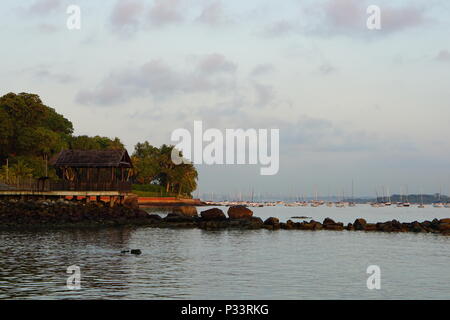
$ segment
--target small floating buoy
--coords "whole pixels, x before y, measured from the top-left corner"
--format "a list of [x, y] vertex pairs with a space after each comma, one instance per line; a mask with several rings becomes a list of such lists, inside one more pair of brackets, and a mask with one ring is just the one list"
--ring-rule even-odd
[[140, 249], [133, 249], [129, 252], [132, 254], [136, 255], [140, 255], [142, 253]]

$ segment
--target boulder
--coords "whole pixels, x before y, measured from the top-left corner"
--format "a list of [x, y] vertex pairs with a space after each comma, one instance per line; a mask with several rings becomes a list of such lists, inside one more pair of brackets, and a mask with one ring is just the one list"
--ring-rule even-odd
[[194, 218], [192, 217], [186, 216], [182, 214], [174, 213], [169, 213], [164, 219], [164, 221], [173, 223], [188, 222], [193, 222], [194, 220]]
[[353, 224], [355, 230], [364, 230], [367, 223], [365, 219], [359, 218], [358, 220], [357, 218]]
[[180, 207], [176, 207], [173, 209], [173, 213], [175, 213], [186, 216], [191, 217], [198, 217], [198, 213], [196, 207], [192, 206], [178, 206]]
[[330, 218], [325, 218], [323, 222], [323, 225], [327, 225], [329, 224], [331, 225], [335, 224], [335, 221]]
[[147, 218], [151, 220], [157, 221], [161, 221], [163, 218], [160, 216], [156, 214], [148, 214], [148, 217]]
[[[284, 226], [284, 229], [289, 230], [291, 230], [295, 228], [295, 224], [292, 220], [288, 220]], [[283, 226], [282, 227], [283, 229]]]
[[342, 223], [336, 223], [334, 224], [329, 224], [323, 225], [324, 229], [327, 230], [340, 231], [344, 230], [344, 227]]
[[375, 224], [369, 223], [371, 224], [367, 223], [364, 227], [364, 231], [376, 231], [377, 229], [377, 225]]
[[450, 223], [450, 218], [443, 218], [445, 219], [441, 219], [440, 218], [439, 223]]
[[251, 217], [251, 218], [246, 220], [250, 221], [249, 227], [252, 229], [258, 229], [263, 227], [264, 223], [261, 218], [257, 217]]
[[378, 231], [387, 232], [392, 232], [393, 230], [392, 222], [388, 221], [389, 222], [382, 223], [378, 223], [377, 222], [376, 227]]
[[281, 228], [281, 226], [278, 218], [273, 217], [269, 217], [271, 218], [266, 219], [263, 226], [265, 229], [272, 230], [277, 230]]
[[139, 209], [138, 196], [136, 195], [132, 195], [125, 198], [123, 204], [124, 206], [133, 209]]
[[274, 217], [271, 217], [269, 218], [264, 221], [264, 225], [278, 225], [280, 224], [279, 219]]
[[441, 223], [439, 226], [439, 231], [442, 232], [450, 232], [450, 223]]
[[323, 225], [319, 222], [313, 220], [309, 223], [312, 223], [314, 225], [313, 230], [321, 230], [323, 229]]
[[229, 207], [228, 212], [227, 212], [230, 219], [247, 219], [252, 217], [253, 216], [253, 212], [251, 210], [244, 206], [240, 205], [236, 206], [233, 206]]
[[226, 220], [226, 217], [222, 210], [221, 210], [217, 208], [213, 208], [205, 211], [202, 211], [200, 215], [201, 215], [202, 219], [206, 221], [222, 220]]

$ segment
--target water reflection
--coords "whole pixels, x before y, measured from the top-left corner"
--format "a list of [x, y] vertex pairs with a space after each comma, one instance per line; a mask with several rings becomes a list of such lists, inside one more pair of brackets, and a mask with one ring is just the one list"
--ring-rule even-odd
[[[33, 299], [274, 299], [394, 299], [423, 298], [450, 299], [450, 274], [448, 270], [450, 237], [428, 234], [403, 234], [319, 231], [315, 232], [251, 230], [232, 230], [210, 231], [195, 229], [163, 229], [122, 227], [102, 229], [35, 231], [0, 231], [0, 298]], [[380, 265], [382, 272], [382, 291], [369, 291], [366, 286], [366, 267], [372, 264]], [[66, 287], [66, 268], [71, 265], [80, 265], [82, 276], [82, 290], [69, 292]], [[140, 248], [143, 255], [120, 254], [123, 249]]]

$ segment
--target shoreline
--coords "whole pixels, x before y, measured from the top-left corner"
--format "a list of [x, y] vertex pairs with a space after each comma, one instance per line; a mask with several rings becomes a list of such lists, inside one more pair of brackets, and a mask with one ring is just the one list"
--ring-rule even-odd
[[345, 225], [330, 218], [326, 218], [323, 222], [313, 220], [298, 222], [290, 220], [284, 223], [274, 216], [263, 221], [260, 217], [254, 217], [252, 211], [245, 207], [237, 206], [228, 208], [228, 218], [220, 208], [214, 208], [203, 211], [198, 215], [196, 208], [175, 208], [165, 217], [155, 214], [151, 214], [136, 207], [121, 205], [111, 207], [104, 203], [79, 203], [62, 200], [51, 201], [47, 200], [32, 201], [10, 200], [8, 201], [0, 201], [0, 230], [26, 229], [83, 228], [98, 228], [120, 226], [142, 226], [158, 228], [195, 228], [207, 230], [236, 229], [242, 229], [253, 230], [257, 229], [319, 231], [323, 230], [336, 231], [345, 231], [387, 232], [394, 233], [405, 232], [450, 235], [450, 218], [429, 221], [402, 223], [396, 220], [374, 223], [367, 223], [365, 219], [359, 218], [352, 223]]

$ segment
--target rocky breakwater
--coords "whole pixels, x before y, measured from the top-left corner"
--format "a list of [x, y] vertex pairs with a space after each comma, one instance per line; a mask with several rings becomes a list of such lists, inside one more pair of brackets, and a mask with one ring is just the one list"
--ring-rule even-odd
[[[285, 223], [279, 223], [279, 228], [289, 230], [293, 229], [298, 230], [308, 230], [313, 231], [317, 230], [348, 231], [384, 232], [402, 232], [425, 233], [437, 233], [446, 235], [450, 235], [450, 219], [434, 219], [431, 221], [420, 222], [416, 221], [408, 223], [402, 223], [396, 220], [376, 223], [367, 223], [365, 219], [360, 218], [355, 220], [354, 223], [350, 223], [345, 226], [342, 222], [337, 222], [327, 217], [322, 223], [312, 220], [311, 221], [295, 222], [289, 220]], [[275, 218], [268, 218], [264, 224], [267, 229], [273, 229], [273, 219], [279, 220]]]
[[137, 209], [134, 201], [113, 207], [103, 203], [83, 203], [60, 200], [43, 200], [33, 201], [5, 200], [0, 202], [0, 229], [8, 229], [18, 227], [76, 227], [137, 225], [161, 228], [198, 228], [206, 230], [233, 229], [299, 230], [312, 231], [326, 230], [331, 231], [399, 232], [432, 233], [450, 235], [450, 219], [435, 219], [431, 221], [404, 223], [395, 220], [376, 223], [368, 223], [362, 218], [356, 220], [352, 223], [345, 225], [330, 218], [326, 218], [322, 223], [314, 220], [299, 222], [294, 222], [290, 220], [281, 223], [277, 217], [270, 217], [264, 221], [260, 218], [253, 216], [253, 212], [248, 208], [240, 206], [230, 207], [226, 215], [222, 210], [215, 208], [203, 211], [199, 215], [195, 208], [184, 209], [178, 208], [164, 218], [159, 215], [149, 213], [143, 210]]
[[200, 215], [193, 216], [192, 214], [185, 214], [179, 211], [168, 214], [165, 218], [161, 218], [158, 224], [154, 225], [158, 227], [185, 228], [198, 228], [208, 230], [226, 229], [230, 228], [247, 229], [261, 229], [264, 225], [262, 219], [253, 217], [253, 212], [248, 209], [244, 210], [239, 206], [235, 206], [238, 208], [230, 207], [228, 211], [228, 218], [221, 209], [215, 208], [209, 209], [201, 212]]
[[26, 201], [12, 200], [0, 201], [0, 228], [7, 229], [18, 227], [31, 227], [35, 228], [44, 227], [65, 227], [78, 226], [82, 227], [99, 226], [130, 225], [146, 225], [152, 222], [152, 218], [147, 212], [137, 209], [133, 204], [120, 206], [111, 207], [105, 203], [79, 203], [63, 200], [32, 200]]

